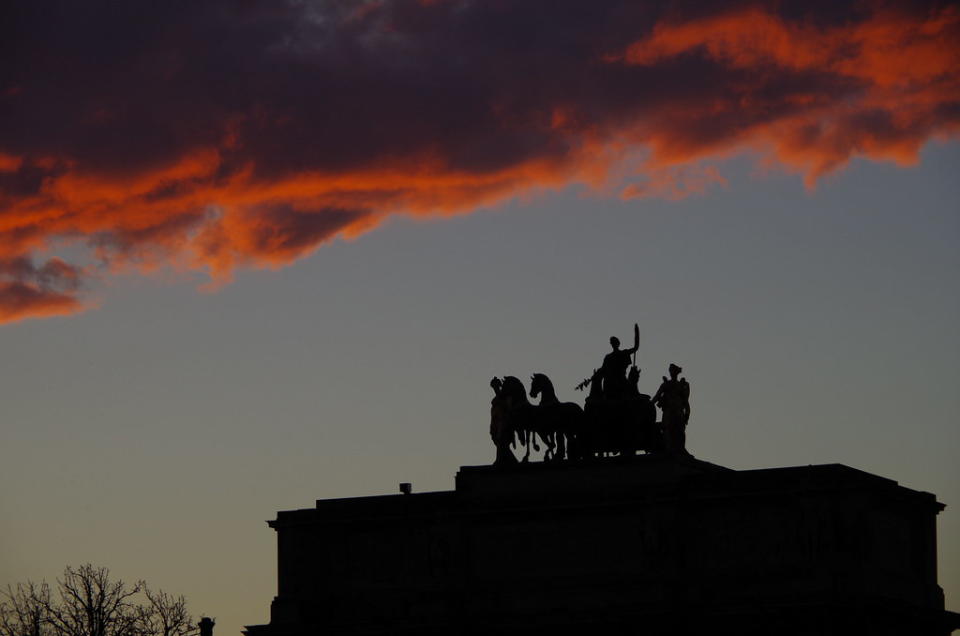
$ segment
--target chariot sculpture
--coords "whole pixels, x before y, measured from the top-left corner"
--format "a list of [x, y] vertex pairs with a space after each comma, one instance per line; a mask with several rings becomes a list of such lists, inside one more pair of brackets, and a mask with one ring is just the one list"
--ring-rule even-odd
[[[639, 391], [640, 370], [636, 363], [636, 353], [639, 347], [639, 328], [634, 325], [634, 346], [623, 350], [617, 337], [610, 338], [612, 351], [606, 355], [601, 366], [577, 386], [577, 390], [590, 389], [582, 407], [575, 402], [561, 402], [549, 377], [542, 373], [531, 375], [529, 397], [540, 401], [531, 403], [522, 381], [514, 376], [495, 377], [490, 382], [495, 394], [491, 404], [490, 434], [497, 451], [495, 464], [500, 466], [529, 461], [531, 450], [538, 451], [543, 447], [544, 462], [580, 461], [594, 457], [635, 455], [639, 452], [650, 453], [688, 454], [685, 447], [685, 431], [690, 415], [690, 387], [686, 379], [678, 377], [683, 370], [675, 364], [669, 364], [669, 378], [665, 376], [654, 397]], [[521, 449], [523, 453], [519, 461], [513, 451]], [[661, 420], [657, 420], [657, 407], [664, 413]]]

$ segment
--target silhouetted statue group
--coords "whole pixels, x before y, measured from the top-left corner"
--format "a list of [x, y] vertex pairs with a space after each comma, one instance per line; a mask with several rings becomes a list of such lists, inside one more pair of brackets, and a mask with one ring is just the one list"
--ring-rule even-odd
[[[688, 454], [685, 448], [685, 431], [690, 415], [690, 388], [679, 366], [672, 364], [653, 398], [638, 391], [640, 370], [636, 365], [636, 353], [639, 347], [639, 329], [634, 325], [634, 347], [621, 350], [619, 338], [610, 337], [612, 351], [605, 356], [602, 366], [575, 388], [590, 389], [583, 408], [576, 403], [559, 401], [550, 378], [538, 372], [531, 377], [530, 398], [539, 399], [538, 405], [529, 401], [523, 383], [514, 376], [495, 377], [489, 382], [495, 394], [491, 404], [490, 434], [497, 451], [495, 465], [507, 465], [519, 462], [513, 452], [518, 443], [526, 449], [521, 461], [528, 462], [531, 449], [539, 451], [541, 442], [544, 447], [544, 461], [575, 460], [616, 454], [627, 456], [642, 451], [649, 453]], [[657, 422], [657, 406], [663, 411], [661, 421]]]

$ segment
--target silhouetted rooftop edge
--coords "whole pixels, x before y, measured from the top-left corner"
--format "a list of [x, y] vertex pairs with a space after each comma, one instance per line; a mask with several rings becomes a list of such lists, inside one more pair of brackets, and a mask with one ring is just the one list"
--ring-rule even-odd
[[688, 456], [641, 455], [627, 458], [606, 458], [574, 463], [540, 463], [520, 464], [507, 468], [485, 465], [459, 467], [455, 490], [390, 494], [316, 500], [314, 508], [280, 511], [269, 524], [272, 528], [308, 516], [314, 518], [354, 514], [379, 516], [406, 515], [422, 510], [455, 507], [458, 501], [467, 501], [474, 505], [479, 498], [489, 504], [504, 503], [536, 497], [546, 497], [557, 503], [582, 503], [584, 498], [598, 500], [661, 496], [673, 496], [678, 488], [685, 490], [687, 496], [708, 495], [713, 491], [764, 493], [769, 492], [876, 489], [886, 491], [898, 498], [906, 498], [919, 505], [932, 506], [939, 512], [946, 507], [933, 494], [904, 487], [896, 481], [838, 463], [814, 465], [735, 470]]

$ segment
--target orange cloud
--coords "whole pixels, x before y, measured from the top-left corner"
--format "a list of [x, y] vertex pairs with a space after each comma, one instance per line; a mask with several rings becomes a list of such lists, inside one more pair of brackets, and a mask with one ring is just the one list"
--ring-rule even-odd
[[[748, 146], [771, 149], [778, 160], [805, 173], [810, 186], [821, 176], [843, 166], [854, 156], [887, 159], [908, 165], [915, 162], [921, 145], [935, 133], [950, 134], [960, 129], [960, 10], [951, 6], [917, 15], [884, 7], [859, 22], [820, 27], [810, 21], [788, 21], [758, 6], [687, 21], [675, 19], [657, 24], [649, 35], [629, 45], [622, 54], [607, 56], [608, 62], [649, 67], [685, 56], [701, 55], [727, 70], [745, 73], [741, 80], [710, 103], [668, 116], [662, 133], [650, 135], [658, 164], [680, 163], [730, 146]], [[797, 91], [772, 104], [767, 96], [772, 73], [827, 78], [831, 84], [849, 86], [840, 100], [828, 91]], [[716, 147], [705, 146], [701, 139], [677, 133], [678, 124], [695, 118], [704, 121], [731, 119], [735, 110], [753, 114], [718, 140]], [[767, 113], [770, 107], [782, 110], [776, 117]]]
[[75, 267], [57, 258], [52, 258], [39, 267], [28, 258], [0, 259], [0, 323], [17, 321], [27, 318], [67, 315], [86, 309], [75, 293], [81, 284], [82, 273]]
[[703, 195], [711, 185], [716, 184], [726, 186], [728, 182], [714, 166], [680, 165], [646, 170], [645, 178], [639, 182], [629, 184], [623, 188], [620, 194], [621, 199], [628, 200], [639, 198], [657, 197], [672, 200], [679, 200], [691, 195]]
[[[600, 193], [617, 192], [625, 199], [654, 196], [676, 199], [726, 184], [716, 162], [745, 150], [804, 175], [809, 185], [858, 156], [911, 164], [928, 138], [956, 134], [960, 123], [960, 13], [955, 7], [843, 4], [787, 14], [771, 5], [660, 6], [616, 0], [596, 0], [587, 11], [579, 0], [506, 2], [387, 0], [351, 7], [349, 3], [298, 3], [220, 7], [219, 2], [158, 5], [149, 14], [120, 5], [94, 12], [67, 4], [47, 10], [39, 0], [20, 12], [8, 38], [22, 54], [1, 63], [10, 84], [0, 87], [0, 323], [82, 311], [91, 277], [132, 270], [147, 274], [166, 268], [209, 274], [215, 286], [227, 282], [239, 267], [277, 268], [290, 264], [338, 237], [354, 239], [396, 214], [436, 217], [463, 213], [537, 191], [582, 183]], [[64, 245], [87, 249], [88, 259], [72, 265], [49, 255]]]
[[46, 291], [23, 283], [7, 282], [0, 284], [0, 323], [10, 323], [29, 318], [33, 318], [68, 315], [82, 311], [85, 307], [74, 297], [69, 295]]

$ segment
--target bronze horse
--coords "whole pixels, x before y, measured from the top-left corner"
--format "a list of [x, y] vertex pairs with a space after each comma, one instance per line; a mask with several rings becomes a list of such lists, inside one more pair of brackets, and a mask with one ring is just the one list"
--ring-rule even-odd
[[575, 440], [581, 429], [583, 421], [583, 410], [578, 404], [571, 402], [560, 402], [556, 395], [555, 389], [552, 382], [545, 374], [535, 373], [531, 377], [530, 397], [535, 399], [539, 397], [541, 402], [537, 405], [539, 429], [555, 439], [557, 449], [554, 459], [561, 460], [569, 456], [567, 448], [575, 446]]
[[525, 453], [521, 461], [528, 462], [531, 448], [537, 451], [541, 450], [535, 440], [538, 435], [546, 446], [544, 457], [545, 461], [553, 459], [556, 445], [555, 436], [548, 426], [544, 426], [542, 415], [538, 407], [530, 403], [527, 397], [526, 391], [521, 381], [514, 376], [504, 376], [501, 392], [505, 399], [507, 424], [516, 435], [521, 444], [525, 445]]

